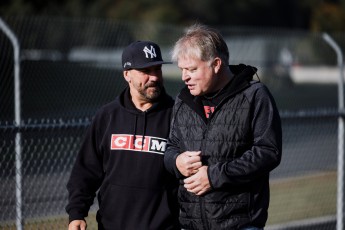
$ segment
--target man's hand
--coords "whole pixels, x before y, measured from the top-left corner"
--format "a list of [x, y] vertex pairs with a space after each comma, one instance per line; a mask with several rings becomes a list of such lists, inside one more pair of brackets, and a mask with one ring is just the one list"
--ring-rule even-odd
[[87, 229], [87, 225], [85, 221], [83, 220], [74, 220], [72, 221], [71, 221], [68, 227], [68, 230], [85, 230]]
[[207, 173], [207, 170], [208, 166], [203, 166], [198, 169], [198, 172], [184, 180], [184, 186], [187, 190], [188, 191], [197, 195], [202, 195], [209, 191], [211, 188]]
[[200, 154], [202, 153], [199, 151], [187, 151], [182, 153], [176, 158], [176, 165], [181, 174], [187, 177], [196, 173], [201, 166], [202, 166]]

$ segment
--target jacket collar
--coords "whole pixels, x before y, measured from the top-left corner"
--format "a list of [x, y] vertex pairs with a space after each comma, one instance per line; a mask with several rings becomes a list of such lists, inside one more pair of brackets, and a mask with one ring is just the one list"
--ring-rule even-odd
[[[257, 72], [257, 68], [248, 65], [241, 64], [237, 65], [229, 65], [230, 70], [234, 73], [234, 75], [231, 81], [227, 87], [227, 94], [224, 98], [228, 98], [233, 96], [244, 90], [245, 88], [249, 87], [250, 83], [253, 79], [254, 74]], [[194, 111], [201, 116], [206, 123], [207, 120], [204, 114], [201, 98], [198, 96], [193, 96], [186, 85], [180, 92], [181, 93], [177, 96], [185, 103]]]

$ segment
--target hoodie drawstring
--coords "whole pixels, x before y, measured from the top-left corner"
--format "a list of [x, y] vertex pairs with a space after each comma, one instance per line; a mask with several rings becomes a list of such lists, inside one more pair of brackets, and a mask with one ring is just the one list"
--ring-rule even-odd
[[133, 138], [132, 142], [134, 143], [132, 143], [134, 148], [135, 148], [135, 144], [136, 134], [137, 125], [138, 117], [136, 113], [135, 118], [135, 120], [133, 134]]
[[[142, 133], [141, 150], [141, 152], [144, 148], [144, 144], [145, 144], [144, 142], [146, 133], [147, 119], [147, 113], [145, 110], [144, 115], [144, 121]], [[135, 149], [135, 142], [137, 134], [136, 132], [137, 132], [138, 119], [138, 115], [136, 113], [135, 118], [133, 134], [133, 137], [132, 144]]]
[[144, 121], [143, 130], [142, 134], [143, 132], [142, 137], [142, 145], [141, 150], [143, 150], [144, 144], [144, 138], [146, 134], [146, 130], [147, 116], [146, 117], [147, 112], [145, 110], [144, 115]]

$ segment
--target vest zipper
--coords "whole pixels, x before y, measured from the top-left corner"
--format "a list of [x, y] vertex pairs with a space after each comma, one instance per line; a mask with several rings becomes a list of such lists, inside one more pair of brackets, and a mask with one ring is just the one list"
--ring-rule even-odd
[[208, 222], [206, 217], [205, 214], [205, 202], [203, 198], [204, 197], [199, 197], [199, 201], [201, 213], [201, 217], [203, 228], [203, 229], [208, 230], [209, 230], [208, 226]]
[[[208, 221], [206, 217], [205, 210], [205, 201], [203, 197], [201, 196], [199, 196], [199, 202], [201, 213], [201, 217], [203, 228], [203, 229], [208, 230], [209, 230], [208, 223]], [[205, 138], [208, 131], [208, 129], [209, 123], [206, 124], [206, 128], [203, 132], [203, 137], [202, 144], [200, 149], [201, 153], [201, 158], [202, 156], [202, 150], [206, 148], [204, 148], [205, 144]]]

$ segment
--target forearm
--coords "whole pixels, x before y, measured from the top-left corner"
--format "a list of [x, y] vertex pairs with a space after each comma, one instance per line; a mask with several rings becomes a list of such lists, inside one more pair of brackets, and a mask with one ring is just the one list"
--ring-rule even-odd
[[251, 123], [251, 129], [253, 133], [252, 140], [248, 140], [248, 143], [252, 142], [243, 153], [237, 153], [237, 158], [231, 161], [214, 164], [209, 166], [209, 170], [211, 185], [216, 188], [218, 188], [229, 185], [234, 186], [251, 183], [259, 177], [268, 175], [274, 168], [278, 166], [281, 160], [282, 150], [282, 134], [280, 117], [278, 111], [272, 98], [266, 88], [260, 88], [252, 102], [253, 108], [253, 113]]
[[268, 175], [270, 171], [274, 169], [280, 163], [281, 153], [278, 149], [262, 148], [253, 147], [254, 150], [250, 150], [245, 152], [241, 157], [232, 161], [228, 162], [217, 163], [209, 166], [208, 172], [211, 186], [216, 189], [228, 186], [241, 186], [255, 182], [257, 178]]
[[164, 155], [164, 162], [166, 170], [172, 174], [177, 178], [182, 178], [183, 176], [179, 171], [177, 168], [176, 163], [176, 159], [180, 153], [179, 154], [178, 149], [171, 146], [167, 148], [167, 150]]
[[[102, 183], [104, 174], [100, 164], [95, 164], [99, 160], [94, 159], [93, 161], [85, 160], [85, 151], [81, 151], [76, 160], [73, 168], [71, 172], [69, 180], [66, 187], [68, 191], [69, 196], [68, 205], [66, 206], [66, 210], [70, 216], [70, 220], [78, 220], [82, 219], [87, 216], [90, 207], [93, 203], [97, 191]], [[84, 154], [80, 154], [83, 152]]]

